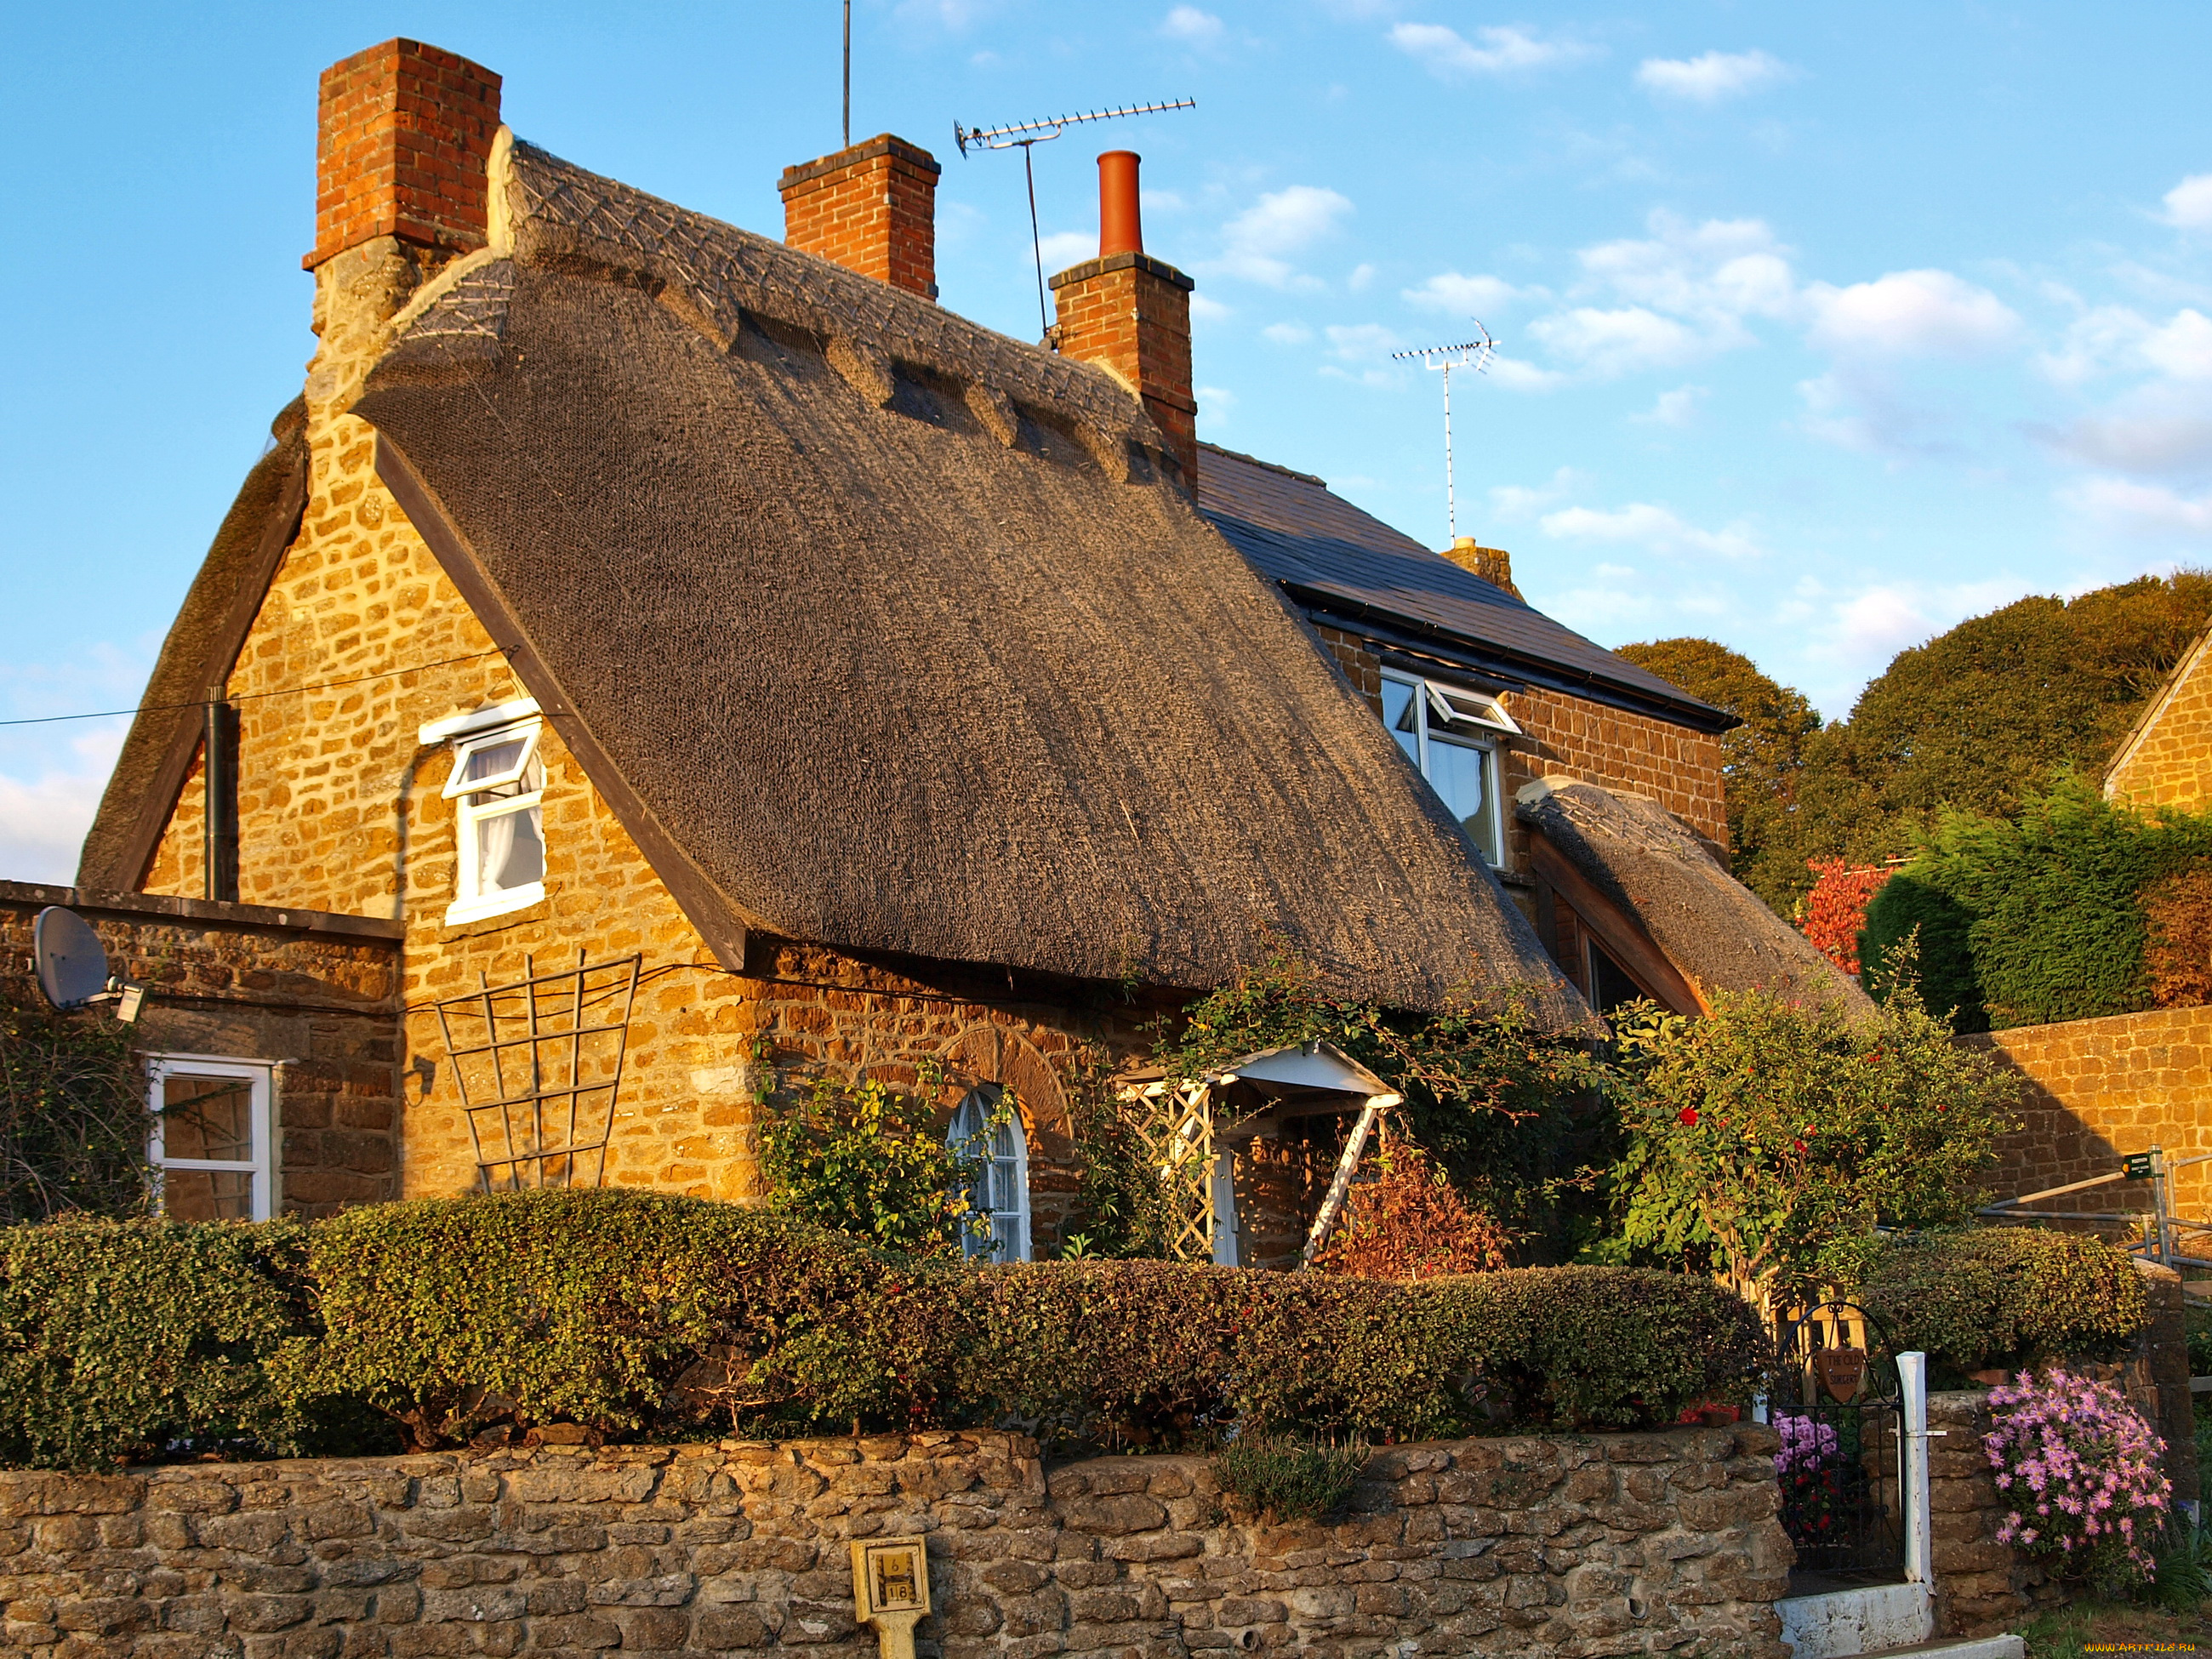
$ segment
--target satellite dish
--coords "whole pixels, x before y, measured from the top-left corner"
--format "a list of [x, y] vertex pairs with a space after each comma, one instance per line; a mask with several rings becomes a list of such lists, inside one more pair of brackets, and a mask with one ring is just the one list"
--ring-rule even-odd
[[105, 951], [95, 932], [81, 916], [64, 908], [50, 906], [38, 912], [33, 928], [36, 974], [41, 991], [56, 1009], [68, 1011], [85, 1007], [108, 990], [110, 975]]

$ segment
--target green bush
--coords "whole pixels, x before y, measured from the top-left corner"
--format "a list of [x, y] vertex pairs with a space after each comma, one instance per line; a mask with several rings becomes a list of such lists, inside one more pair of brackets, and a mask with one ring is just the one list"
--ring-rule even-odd
[[1695, 1400], [1747, 1397], [1767, 1369], [1763, 1339], [1745, 1304], [1711, 1281], [1649, 1270], [1598, 1267], [1519, 1270], [1407, 1283], [1136, 1261], [983, 1266], [894, 1255], [848, 1237], [740, 1206], [608, 1189], [483, 1195], [367, 1207], [312, 1226], [76, 1223], [9, 1230], [0, 1302], [0, 1456], [18, 1463], [88, 1465], [230, 1440], [280, 1451], [313, 1443], [313, 1426], [372, 1408], [421, 1448], [453, 1443], [495, 1425], [575, 1422], [613, 1437], [1020, 1423], [1075, 1444], [1202, 1442], [1231, 1421], [1261, 1436], [1426, 1437], [1509, 1419], [1566, 1425], [1667, 1425]]
[[1975, 966], [1970, 933], [1972, 917], [1964, 907], [1913, 870], [1905, 870], [1886, 880], [1870, 899], [1857, 945], [1868, 993], [1885, 1000], [1897, 981], [1891, 963], [1899, 948], [1912, 940], [1921, 999], [1930, 1013], [1948, 1020], [1955, 1032], [1976, 1032], [1989, 1030], [1990, 1020]]
[[1371, 1450], [1364, 1442], [1340, 1445], [1318, 1445], [1259, 1434], [1236, 1436], [1216, 1457], [1216, 1469], [1224, 1493], [1239, 1501], [1259, 1518], [1270, 1521], [1320, 1520], [1339, 1510], [1349, 1498]]
[[[1950, 994], [1969, 1011], [1966, 987], [1977, 984], [1988, 1023], [1999, 1028], [2107, 1016], [2150, 1007], [2154, 1000], [2146, 961], [2148, 932], [2143, 891], [2165, 877], [2212, 858], [2212, 816], [2165, 811], [2146, 814], [2106, 800], [2088, 781], [2068, 774], [2024, 802], [2016, 817], [1997, 818], [1965, 811], [1947, 811], [1907, 866], [1871, 905], [1861, 955], [1877, 980], [1891, 945], [1915, 921], [1921, 923], [1922, 958], [1931, 1007]], [[1955, 939], [1962, 916], [1970, 966], [1959, 959]]]
[[2149, 1320], [2148, 1301], [2140, 1274], [2128, 1254], [2089, 1235], [1995, 1226], [1893, 1238], [1875, 1256], [1858, 1297], [1863, 1305], [1882, 1322], [1899, 1351], [1925, 1351], [1941, 1381], [1956, 1383], [1972, 1372], [1990, 1368], [2020, 1369], [2051, 1358], [2113, 1358], [2128, 1347]]
[[51, 1219], [71, 1212], [123, 1218], [145, 1212], [148, 1194], [146, 1073], [130, 1049], [129, 1027], [105, 1018], [64, 1015], [0, 1001], [0, 1223]]
[[303, 1276], [307, 1229], [295, 1224], [65, 1221], [0, 1229], [0, 1462], [74, 1469], [246, 1442], [280, 1453], [298, 1449], [307, 1421], [275, 1382], [270, 1370], [283, 1346], [313, 1332]]

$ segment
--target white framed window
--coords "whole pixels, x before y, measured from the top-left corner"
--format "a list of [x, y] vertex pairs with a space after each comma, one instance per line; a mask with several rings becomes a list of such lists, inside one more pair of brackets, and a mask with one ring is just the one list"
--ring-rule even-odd
[[545, 853], [543, 828], [543, 764], [538, 753], [542, 721], [531, 718], [453, 735], [454, 762], [443, 796], [454, 802], [457, 860], [455, 895], [445, 917], [448, 924], [476, 920], [535, 904], [544, 896]]
[[273, 1202], [271, 1065], [217, 1056], [174, 1054], [149, 1056], [149, 1160], [155, 1168], [160, 1211], [168, 1218], [183, 1221], [229, 1219], [268, 1220]]
[[1501, 739], [1521, 731], [1494, 696], [1385, 671], [1381, 678], [1384, 721], [1403, 751], [1413, 760], [1493, 867], [1504, 862], [1504, 837], [1498, 750]]
[[981, 1218], [988, 1224], [988, 1231], [970, 1225], [963, 1230], [963, 1248], [968, 1257], [1002, 1261], [1027, 1261], [1030, 1248], [1030, 1212], [1025, 1138], [1018, 1112], [1000, 1085], [982, 1085], [969, 1091], [956, 1111], [947, 1133], [948, 1145], [964, 1154], [982, 1158], [975, 1182], [969, 1191], [969, 1218]]

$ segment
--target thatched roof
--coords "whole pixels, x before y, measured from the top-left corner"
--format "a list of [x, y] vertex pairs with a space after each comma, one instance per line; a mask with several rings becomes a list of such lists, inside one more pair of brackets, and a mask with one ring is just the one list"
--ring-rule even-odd
[[1704, 1001], [1714, 993], [1764, 989], [1805, 1004], [1836, 1004], [1853, 1016], [1873, 1012], [1873, 1004], [1856, 983], [1718, 864], [1684, 826], [1656, 803], [1583, 782], [1546, 782], [1524, 788], [1516, 811], [1522, 821], [1547, 842], [1601, 896], [1634, 918]]
[[295, 398], [272, 422], [272, 446], [251, 471], [222, 524], [167, 638], [81, 854], [77, 887], [120, 894], [138, 889], [158, 849], [160, 836], [191, 766], [205, 723], [201, 707], [210, 688], [227, 680], [284, 552], [296, 532], [306, 501], [307, 466], [304, 400]]
[[1598, 645], [1336, 495], [1319, 477], [1203, 444], [1197, 494], [1201, 512], [1260, 569], [1317, 616], [1402, 638], [1408, 645], [1464, 655], [1471, 665], [1708, 731], [1726, 730], [1737, 720]]
[[1103, 373], [972, 325], [927, 301], [515, 145], [506, 184], [508, 244], [467, 264], [374, 373], [356, 411], [380, 430], [380, 469], [554, 723], [711, 941], [744, 928], [849, 949], [1194, 988], [1222, 982], [1287, 944], [1345, 992], [1403, 1006], [1438, 1007], [1460, 991], [1532, 986], [1553, 1023], [1578, 1024], [1585, 1012], [1468, 842], [1280, 596], [1196, 513], [1142, 406]]

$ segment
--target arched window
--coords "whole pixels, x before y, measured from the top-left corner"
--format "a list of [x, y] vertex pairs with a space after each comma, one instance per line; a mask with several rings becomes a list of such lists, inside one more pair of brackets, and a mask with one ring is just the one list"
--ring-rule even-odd
[[970, 1091], [961, 1102], [948, 1131], [947, 1142], [957, 1151], [983, 1158], [975, 1183], [969, 1191], [970, 1215], [988, 1219], [988, 1232], [971, 1228], [963, 1233], [963, 1251], [970, 1257], [1002, 1261], [1027, 1261], [1030, 1255], [1030, 1204], [1025, 1140], [1018, 1114], [1000, 1085], [982, 1085]]

